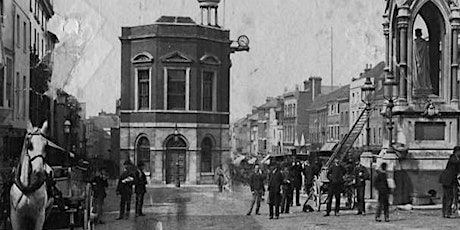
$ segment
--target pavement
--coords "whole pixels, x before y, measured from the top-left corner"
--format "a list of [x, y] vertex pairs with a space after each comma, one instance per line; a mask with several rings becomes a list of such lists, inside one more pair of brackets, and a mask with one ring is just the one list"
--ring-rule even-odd
[[[157, 230], [170, 229], [174, 230], [217, 229], [248, 229], [252, 230], [269, 229], [283, 230], [290, 229], [368, 229], [376, 230], [383, 229], [459, 229], [460, 218], [448, 219], [442, 218], [439, 209], [417, 210], [399, 210], [397, 206], [392, 206], [390, 214], [390, 222], [375, 222], [374, 217], [375, 209], [369, 209], [366, 216], [356, 215], [356, 210], [342, 210], [338, 216], [323, 217], [324, 212], [316, 212], [306, 213], [302, 212], [301, 207], [293, 206], [290, 214], [282, 214], [278, 220], [268, 220], [268, 207], [266, 203], [261, 204], [261, 215], [246, 215], [251, 197], [247, 187], [237, 187], [232, 191], [218, 192], [216, 186], [185, 186], [178, 188], [171, 186], [153, 186], [148, 188], [148, 192], [145, 197], [144, 212], [147, 216], [134, 218], [133, 215], [134, 203], [132, 202], [131, 218], [127, 220], [115, 220], [118, 214], [119, 197], [115, 196], [114, 187], [109, 189], [105, 207], [106, 213], [104, 217], [106, 224], [96, 226], [96, 230], [125, 230], [129, 229], [144, 230]], [[301, 197], [302, 204], [305, 198]]]

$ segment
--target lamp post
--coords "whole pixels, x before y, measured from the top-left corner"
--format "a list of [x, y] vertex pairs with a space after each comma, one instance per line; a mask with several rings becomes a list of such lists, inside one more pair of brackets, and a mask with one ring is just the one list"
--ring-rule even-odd
[[395, 151], [393, 147], [393, 132], [394, 124], [392, 118], [393, 114], [394, 102], [397, 98], [398, 97], [393, 95], [393, 89], [397, 84], [393, 76], [389, 75], [385, 81], [384, 84], [385, 85], [384, 98], [387, 102], [386, 108], [384, 116], [388, 119], [387, 123], [388, 131], [389, 131], [388, 136], [388, 147], [386, 153], [389, 154], [395, 154]]
[[71, 124], [70, 120], [65, 120], [64, 125], [63, 123], [64, 132], [66, 139], [66, 150], [69, 150], [70, 148], [70, 142], [69, 138], [71, 131]]
[[371, 103], [374, 90], [375, 92], [375, 87], [371, 81], [370, 76], [366, 76], [366, 79], [364, 84], [361, 88], [362, 94], [361, 92], [362, 102], [365, 103], [365, 109], [368, 113], [368, 117], [366, 123], [366, 146], [365, 151], [370, 151], [370, 116], [369, 114], [371, 110]]
[[[180, 187], [180, 171], [179, 156], [176, 163], [176, 170], [177, 168], [176, 175], [176, 181], [175, 185], [176, 187]], [[179, 135], [180, 135], [177, 127], [177, 123], [175, 126], [175, 129], [173, 133], [174, 142], [180, 141], [179, 140]]]

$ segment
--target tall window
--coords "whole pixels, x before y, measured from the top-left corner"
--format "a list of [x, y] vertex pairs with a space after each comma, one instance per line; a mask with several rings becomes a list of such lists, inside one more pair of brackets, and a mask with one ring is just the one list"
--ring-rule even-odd
[[27, 104], [26, 106], [27, 92], [27, 80], [26, 76], [23, 76], [23, 98], [22, 96], [23, 104], [23, 115], [22, 113], [23, 118], [26, 118]]
[[203, 100], [203, 108], [201, 108], [205, 111], [212, 111], [213, 109], [213, 104], [214, 84], [214, 72], [208, 71], [204, 71], [203, 74], [203, 96], [202, 94]]
[[12, 100], [13, 80], [14, 75], [13, 70], [13, 62], [11, 58], [6, 58], [7, 61], [5, 62], [7, 63], [6, 68], [7, 68], [6, 73], [6, 98], [8, 102], [7, 102], [6, 106], [11, 107]]
[[141, 70], [137, 70], [138, 86], [138, 109], [140, 110], [144, 110], [149, 109], [149, 85], [150, 81], [149, 76], [149, 70], [147, 69], [139, 69]]
[[2, 0], [0, 0], [0, 23], [3, 23], [4, 9], [4, 1]]
[[27, 26], [26, 22], [23, 22], [23, 49], [25, 53], [27, 50]]
[[186, 70], [182, 69], [168, 69], [167, 72], [167, 110], [185, 110], [186, 104]]
[[209, 138], [205, 138], [202, 142], [201, 147], [201, 172], [212, 172], [212, 142]]
[[5, 87], [4, 89], [5, 85], [5, 67], [1, 67], [3, 68], [0, 68], [0, 107], [3, 107], [4, 105], [4, 97]]
[[19, 93], [20, 89], [20, 77], [19, 72], [16, 72], [15, 92], [15, 105], [14, 103], [15, 108], [20, 108], [17, 110], [15, 110], [16, 116], [16, 118], [19, 118], [19, 114], [22, 113], [18, 110], [22, 110], [22, 108], [19, 103], [20, 103], [20, 97]]
[[16, 39], [16, 43], [17, 47], [20, 47], [20, 41], [21, 43], [20, 38], [20, 17], [18, 14], [16, 18], [17, 19], [16, 22], [16, 37], [17, 35]]
[[140, 162], [144, 163], [144, 167], [146, 172], [150, 172], [150, 145], [149, 140], [145, 137], [141, 137], [138, 142], [136, 147], [137, 153], [137, 164], [142, 163]]

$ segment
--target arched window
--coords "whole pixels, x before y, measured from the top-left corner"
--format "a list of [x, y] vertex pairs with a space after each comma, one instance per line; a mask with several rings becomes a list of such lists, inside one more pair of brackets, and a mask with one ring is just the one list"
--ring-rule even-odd
[[141, 137], [138, 141], [136, 147], [137, 160], [137, 164], [141, 163], [142, 161], [144, 164], [144, 166], [145, 172], [150, 172], [150, 145], [149, 140], [145, 137]]
[[211, 139], [207, 137], [208, 138], [204, 138], [201, 144], [201, 172], [212, 172], [212, 143]]

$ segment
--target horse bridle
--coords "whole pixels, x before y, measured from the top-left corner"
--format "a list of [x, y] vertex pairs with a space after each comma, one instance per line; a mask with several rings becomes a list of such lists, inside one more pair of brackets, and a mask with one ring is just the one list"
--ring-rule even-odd
[[[40, 136], [46, 140], [46, 145], [65, 152], [68, 152], [68, 151], [49, 140], [45, 135], [37, 130], [33, 132], [31, 132], [26, 134], [26, 138], [25, 138], [27, 150], [30, 150], [34, 149], [33, 148], [32, 144], [30, 142], [31, 137], [35, 135], [39, 135]], [[29, 162], [31, 162], [40, 157], [44, 160], [45, 157], [44, 156], [40, 154], [35, 156], [31, 158], [30, 157], [29, 153], [28, 152], [26, 153], [29, 157]], [[69, 152], [72, 158], [74, 155], [74, 154]]]

